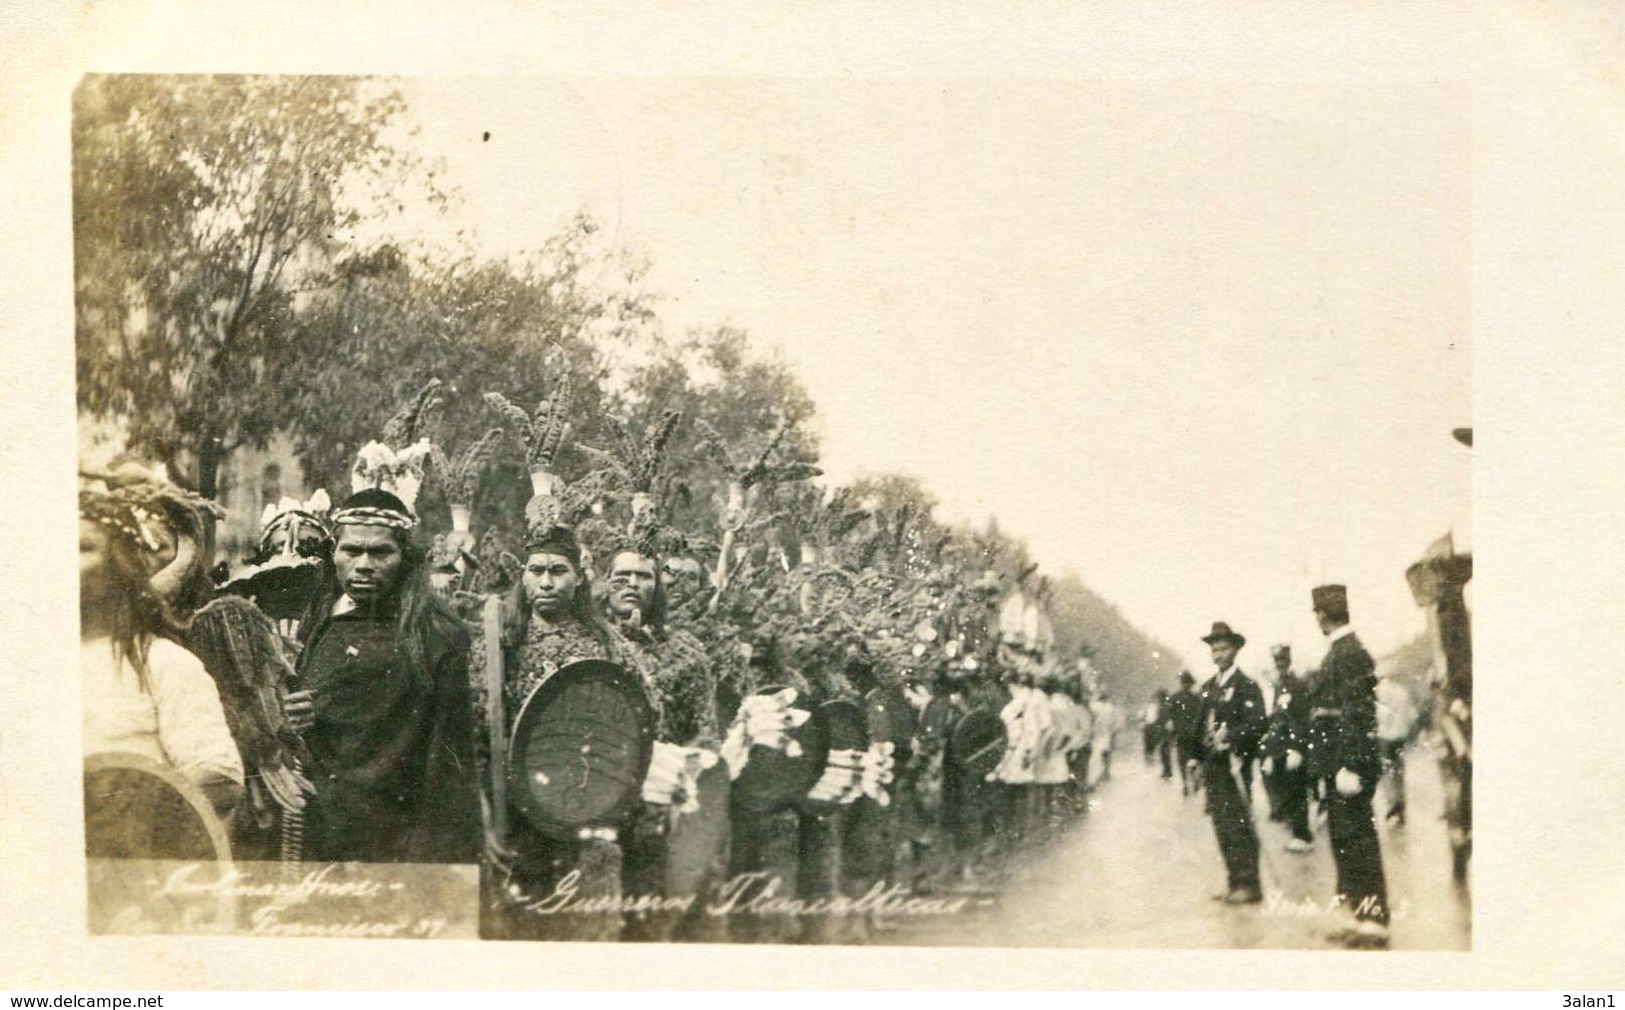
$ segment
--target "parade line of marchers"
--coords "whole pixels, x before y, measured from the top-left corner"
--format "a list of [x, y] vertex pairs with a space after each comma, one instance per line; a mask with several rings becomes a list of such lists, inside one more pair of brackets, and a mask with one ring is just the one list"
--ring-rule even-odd
[[[915, 897], [903, 885], [877, 881], [861, 897], [835, 896], [811, 898], [780, 896], [784, 881], [780, 876], [757, 872], [737, 875], [720, 887], [717, 900], [703, 906], [706, 913], [715, 916], [744, 915], [772, 915], [805, 917], [866, 915], [923, 916], [955, 915], [964, 911], [971, 900], [964, 897], [941, 899]], [[576, 870], [562, 878], [550, 896], [525, 906], [530, 913], [546, 915], [657, 912], [688, 912], [698, 904], [698, 896], [610, 895], [583, 897], [578, 892], [581, 876]]]

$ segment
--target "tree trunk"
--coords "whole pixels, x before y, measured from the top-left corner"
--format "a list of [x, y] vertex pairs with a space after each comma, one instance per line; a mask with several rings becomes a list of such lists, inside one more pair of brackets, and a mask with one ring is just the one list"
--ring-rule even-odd
[[220, 439], [206, 436], [202, 439], [198, 448], [197, 492], [206, 498], [215, 499], [218, 494], [219, 471], [226, 454]]

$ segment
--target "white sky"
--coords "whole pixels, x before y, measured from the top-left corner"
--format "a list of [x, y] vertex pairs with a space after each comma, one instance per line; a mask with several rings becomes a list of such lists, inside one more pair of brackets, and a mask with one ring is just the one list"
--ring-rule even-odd
[[1206, 626], [1224, 618], [1254, 640], [1243, 665], [1262, 666], [1267, 641], [1292, 640], [1306, 662], [1322, 651], [1308, 611], [1308, 587], [1327, 580], [1349, 583], [1356, 623], [1375, 650], [1388, 650], [1423, 627], [1402, 570], [1445, 531], [1469, 547], [1470, 456], [1448, 433], [1469, 423], [1470, 120], [1460, 89], [951, 81], [937, 83], [632, 79], [570, 82], [418, 79], [405, 85], [420, 143], [466, 196], [455, 224], [492, 255], [536, 245], [583, 206], [608, 223], [616, 242], [653, 260], [650, 284], [671, 327], [735, 322], [788, 361], [816, 399], [827, 472], [839, 481], [869, 470], [915, 473], [944, 501], [944, 517], [997, 515], [1006, 530], [1026, 537], [1049, 572], [1073, 571], [1202, 671]]

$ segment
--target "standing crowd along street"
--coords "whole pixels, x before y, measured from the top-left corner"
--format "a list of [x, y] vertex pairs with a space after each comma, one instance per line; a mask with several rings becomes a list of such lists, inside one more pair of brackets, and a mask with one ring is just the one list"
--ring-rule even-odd
[[[886, 892], [925, 897], [976, 893], [1086, 815], [1090, 793], [1108, 780], [1128, 723], [1087, 657], [1059, 655], [1041, 581], [997, 567], [976, 545], [928, 534], [903, 508], [886, 512], [810, 485], [818, 469], [778, 455], [783, 428], [763, 445], [729, 445], [702, 431], [702, 453], [725, 477], [727, 501], [717, 530], [674, 526], [668, 451], [682, 417], [673, 411], [611, 452], [571, 445], [568, 380], [530, 412], [487, 393], [493, 428], [457, 452], [437, 441], [434, 420], [449, 389], [433, 380], [356, 455], [349, 491], [267, 505], [253, 555], [216, 565], [212, 532], [221, 508], [132, 459], [80, 471], [81, 647], [87, 764], [114, 755], [163, 779], [226, 832], [212, 857], [265, 862], [478, 865], [479, 935], [490, 938], [866, 943], [884, 922], [879, 912], [820, 917], [704, 915], [717, 898], [852, 899]], [[1384, 817], [1404, 819], [1402, 748], [1420, 719], [1404, 691], [1390, 691], [1352, 625], [1348, 590], [1325, 584], [1306, 600], [1329, 644], [1320, 670], [1298, 673], [1289, 648], [1276, 645], [1262, 685], [1237, 663], [1248, 639], [1222, 620], [1205, 634], [1215, 672], [1159, 690], [1143, 711], [1144, 758], [1210, 815], [1226, 874], [1219, 900], [1243, 907], [1263, 901], [1252, 796], [1258, 780], [1296, 855], [1313, 851], [1320, 816], [1348, 919], [1335, 938], [1354, 947], [1386, 947], [1389, 912], [1374, 800], [1385, 773], [1395, 781]], [[118, 804], [87, 787], [87, 854], [103, 858], [197, 858], [199, 844], [160, 805]], [[522, 460], [530, 482], [524, 509], [473, 529], [476, 503], [504, 459]], [[595, 467], [567, 483], [556, 461], [575, 449]], [[436, 483], [445, 515], [421, 514], [419, 490]]]

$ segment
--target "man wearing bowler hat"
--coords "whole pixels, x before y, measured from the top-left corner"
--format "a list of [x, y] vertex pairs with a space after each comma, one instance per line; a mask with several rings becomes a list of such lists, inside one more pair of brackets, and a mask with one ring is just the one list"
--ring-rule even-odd
[[1328, 806], [1328, 829], [1337, 870], [1337, 894], [1356, 921], [1353, 928], [1334, 934], [1334, 938], [1358, 947], [1386, 947], [1389, 915], [1379, 841], [1373, 817], [1372, 801], [1381, 769], [1376, 729], [1375, 663], [1350, 627], [1347, 591], [1343, 585], [1324, 585], [1311, 590], [1313, 611], [1330, 644], [1320, 671], [1310, 683], [1309, 772], [1323, 783]]
[[1236, 667], [1236, 656], [1247, 640], [1223, 622], [1215, 622], [1203, 641], [1210, 646], [1217, 671], [1203, 686], [1200, 712], [1202, 732], [1199, 748], [1204, 788], [1208, 791], [1208, 806], [1227, 871], [1228, 889], [1221, 899], [1230, 904], [1248, 904], [1262, 901], [1259, 873], [1259, 843], [1247, 797], [1238, 778], [1240, 764], [1254, 757], [1265, 727], [1264, 700], [1259, 686]]

